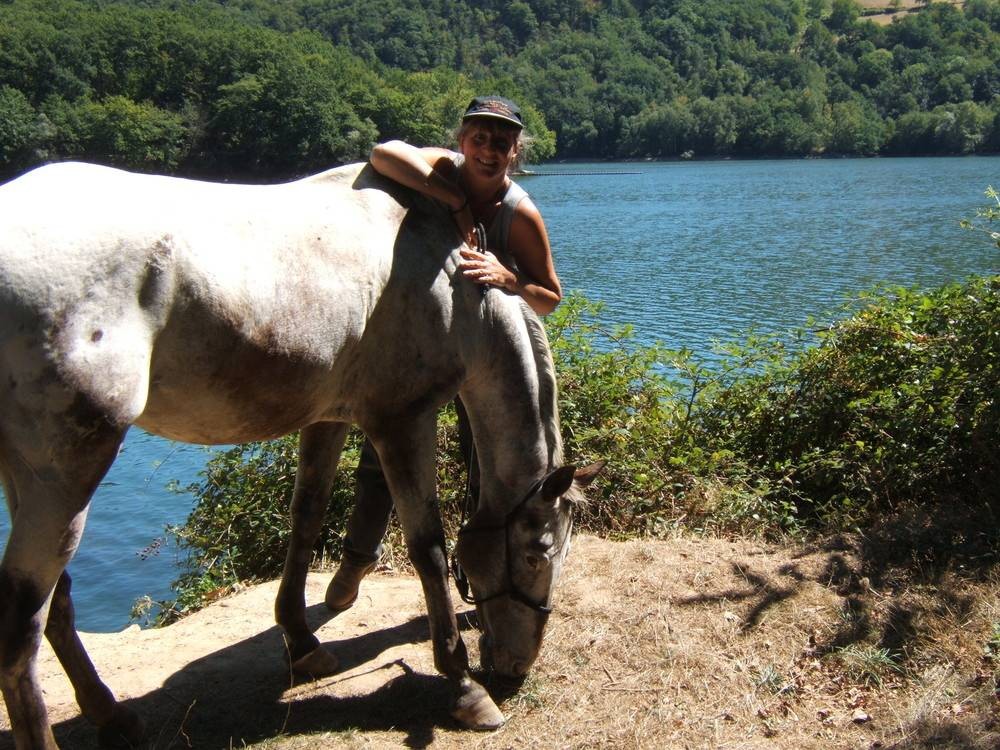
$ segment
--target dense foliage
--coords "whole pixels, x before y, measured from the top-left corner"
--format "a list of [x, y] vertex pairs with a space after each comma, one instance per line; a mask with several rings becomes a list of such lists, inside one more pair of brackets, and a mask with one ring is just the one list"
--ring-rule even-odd
[[[374, 69], [349, 51], [304, 30], [287, 33], [273, 30], [211, 2], [149, 8], [131, 4], [38, 0], [0, 4], [0, 171], [14, 172], [46, 159], [71, 157], [144, 169], [216, 175], [271, 178], [306, 173], [365, 157], [376, 140], [400, 137], [423, 143], [447, 143], [462, 110], [477, 90], [467, 76], [447, 71], [413, 72]], [[533, 155], [543, 159], [553, 154], [554, 139], [535, 110], [526, 105], [525, 119], [534, 136]]]
[[[609, 464], [577, 518], [583, 528], [606, 535], [665, 534], [678, 527], [769, 533], [804, 533], [863, 525], [908, 507], [932, 508], [958, 504], [996, 508], [1000, 505], [1000, 461], [995, 451], [1000, 419], [1000, 279], [995, 275], [924, 292], [907, 289], [878, 290], [858, 297], [835, 322], [800, 329], [788, 337], [751, 336], [743, 343], [723, 347], [709, 366], [688, 352], [638, 345], [627, 328], [608, 332], [601, 324], [599, 306], [572, 295], [546, 320], [560, 381], [560, 410], [568, 460], [580, 463], [605, 458]], [[174, 531], [192, 555], [173, 611], [199, 605], [215, 590], [241, 580], [279, 575], [285, 551], [296, 450], [293, 436], [276, 442], [237, 447], [213, 459], [196, 491], [197, 504], [187, 523]], [[438, 486], [450, 539], [454, 537], [464, 485], [453, 412], [440, 420]], [[349, 447], [316, 554], [335, 559], [353, 493], [352, 464], [356, 464], [357, 448]]]
[[1000, 150], [1000, 0], [968, 0], [963, 7], [936, 2], [881, 26], [867, 20], [853, 0], [513, 0], [367, 0], [239, 0], [224, 3], [207, 0], [8, 0], [0, 5], [0, 172], [12, 173], [49, 158], [82, 158], [144, 169], [271, 177], [303, 173], [364, 156], [375, 141], [399, 136], [421, 144], [444, 142], [464, 103], [476, 91], [496, 90], [525, 101], [536, 141], [534, 158], [565, 157], [953, 153]]

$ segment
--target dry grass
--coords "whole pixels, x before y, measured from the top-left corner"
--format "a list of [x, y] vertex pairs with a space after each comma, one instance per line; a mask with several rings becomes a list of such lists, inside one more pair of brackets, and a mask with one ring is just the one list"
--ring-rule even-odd
[[[677, 540], [671, 543], [632, 542], [601, 551], [598, 568], [623, 572], [598, 584], [604, 596], [594, 597], [595, 579], [579, 570], [562, 598], [566, 611], [547, 642], [545, 662], [535, 680], [540, 706], [517, 717], [489, 746], [551, 747], [537, 735], [541, 727], [557, 727], [558, 747], [667, 747], [798, 748], [935, 746], [946, 736], [963, 737], [957, 747], [995, 747], [998, 742], [996, 680], [982, 658], [983, 645], [995, 616], [996, 587], [956, 582], [944, 599], [980, 603], [959, 612], [944, 605], [936, 592], [896, 595], [874, 590], [862, 575], [857, 557], [847, 550], [817, 551], [791, 556], [750, 544]], [[895, 637], [902, 651], [889, 650], [891, 669], [873, 656]], [[905, 620], [907, 632], [896, 632]], [[681, 564], [668, 564], [677, 555]]]
[[[902, 18], [912, 12], [918, 12], [927, 4], [918, 0], [900, 0], [896, 5], [890, 0], [858, 0], [858, 4], [865, 10], [874, 10], [878, 9], [885, 12], [864, 16], [865, 20], [870, 20], [881, 25], [886, 25], [890, 23], [896, 18]], [[938, 2], [944, 1], [957, 6], [964, 6], [964, 0], [934, 0]]]
[[[269, 605], [273, 584], [241, 594], [160, 632], [143, 631], [139, 651], [152, 665], [225, 623], [247, 617], [246, 635], [230, 634], [227, 647], [205, 646], [206, 656], [163, 665], [164, 676], [146, 674], [148, 685], [125, 691], [126, 669], [108, 680], [152, 721], [151, 747], [291, 749], [408, 747], [461, 748], [864, 748], [985, 750], [1000, 747], [1000, 708], [996, 670], [1000, 660], [1000, 584], [994, 557], [984, 553], [973, 533], [910, 520], [885, 536], [849, 537], [802, 549], [753, 542], [685, 538], [617, 543], [584, 536], [576, 540], [539, 664], [521, 687], [489, 685], [510, 720], [502, 729], [485, 735], [460, 731], [446, 715], [447, 689], [433, 672], [417, 581], [404, 576], [377, 576], [367, 580], [357, 607], [332, 620], [311, 606], [321, 637], [347, 662], [345, 674], [284, 689]], [[64, 706], [56, 709], [58, 738], [65, 749], [94, 747], [93, 731]], [[106, 672], [108, 659], [130, 660], [128, 638], [94, 660]], [[309, 601], [321, 596], [326, 577], [310, 581]], [[931, 537], [956, 543], [925, 555]], [[476, 659], [474, 632], [464, 638]]]

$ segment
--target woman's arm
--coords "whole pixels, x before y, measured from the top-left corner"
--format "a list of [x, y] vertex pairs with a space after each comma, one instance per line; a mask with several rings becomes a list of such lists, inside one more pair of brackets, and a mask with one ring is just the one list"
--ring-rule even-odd
[[444, 203], [451, 212], [460, 236], [470, 247], [475, 245], [474, 221], [468, 206], [468, 197], [460, 185], [458, 169], [453, 161], [454, 153], [445, 149], [432, 147], [419, 148], [402, 141], [397, 140], [375, 145], [369, 160], [377, 172], [403, 185]]
[[500, 287], [520, 295], [537, 314], [546, 315], [554, 310], [562, 298], [561, 285], [555, 271], [547, 233], [542, 217], [530, 198], [525, 198], [518, 205], [511, 223], [508, 249], [518, 268], [517, 272], [503, 265], [493, 253], [462, 252], [464, 260], [461, 267], [466, 276], [478, 283]]
[[442, 202], [455, 212], [460, 211], [467, 202], [467, 197], [459, 185], [451, 151], [439, 148], [421, 148], [396, 140], [374, 146], [369, 160], [375, 170], [401, 184]]

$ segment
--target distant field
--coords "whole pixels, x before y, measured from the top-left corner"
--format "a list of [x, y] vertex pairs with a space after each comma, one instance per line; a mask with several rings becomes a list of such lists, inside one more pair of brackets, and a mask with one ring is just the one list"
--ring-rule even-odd
[[[890, 24], [895, 17], [904, 17], [906, 13], [918, 10], [926, 4], [920, 0], [902, 0], [895, 6], [888, 0], [858, 0], [858, 4], [864, 9], [869, 10], [879, 9], [886, 12], [864, 16], [864, 18], [879, 24]], [[955, 5], [964, 5], [964, 0], [943, 0]]]

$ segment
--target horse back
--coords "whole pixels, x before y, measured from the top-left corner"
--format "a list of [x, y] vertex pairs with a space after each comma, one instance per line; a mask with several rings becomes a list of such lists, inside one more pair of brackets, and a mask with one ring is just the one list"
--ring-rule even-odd
[[44, 167], [0, 188], [0, 364], [22, 385], [22, 399], [33, 403], [85, 393], [114, 423], [136, 423], [168, 437], [195, 442], [230, 442], [276, 436], [322, 418], [352, 418], [352, 392], [366, 359], [385, 357], [386, 341], [373, 345], [364, 338], [373, 318], [383, 319], [385, 329], [401, 332], [384, 313], [383, 293], [393, 278], [405, 298], [408, 281], [424, 272], [432, 286], [441, 270], [441, 257], [414, 263], [424, 270], [401, 272], [398, 245], [403, 234], [419, 244], [420, 238], [401, 230], [408, 211], [398, 196], [356, 164], [282, 186], [229, 185], [134, 174], [92, 165], [62, 164]]

